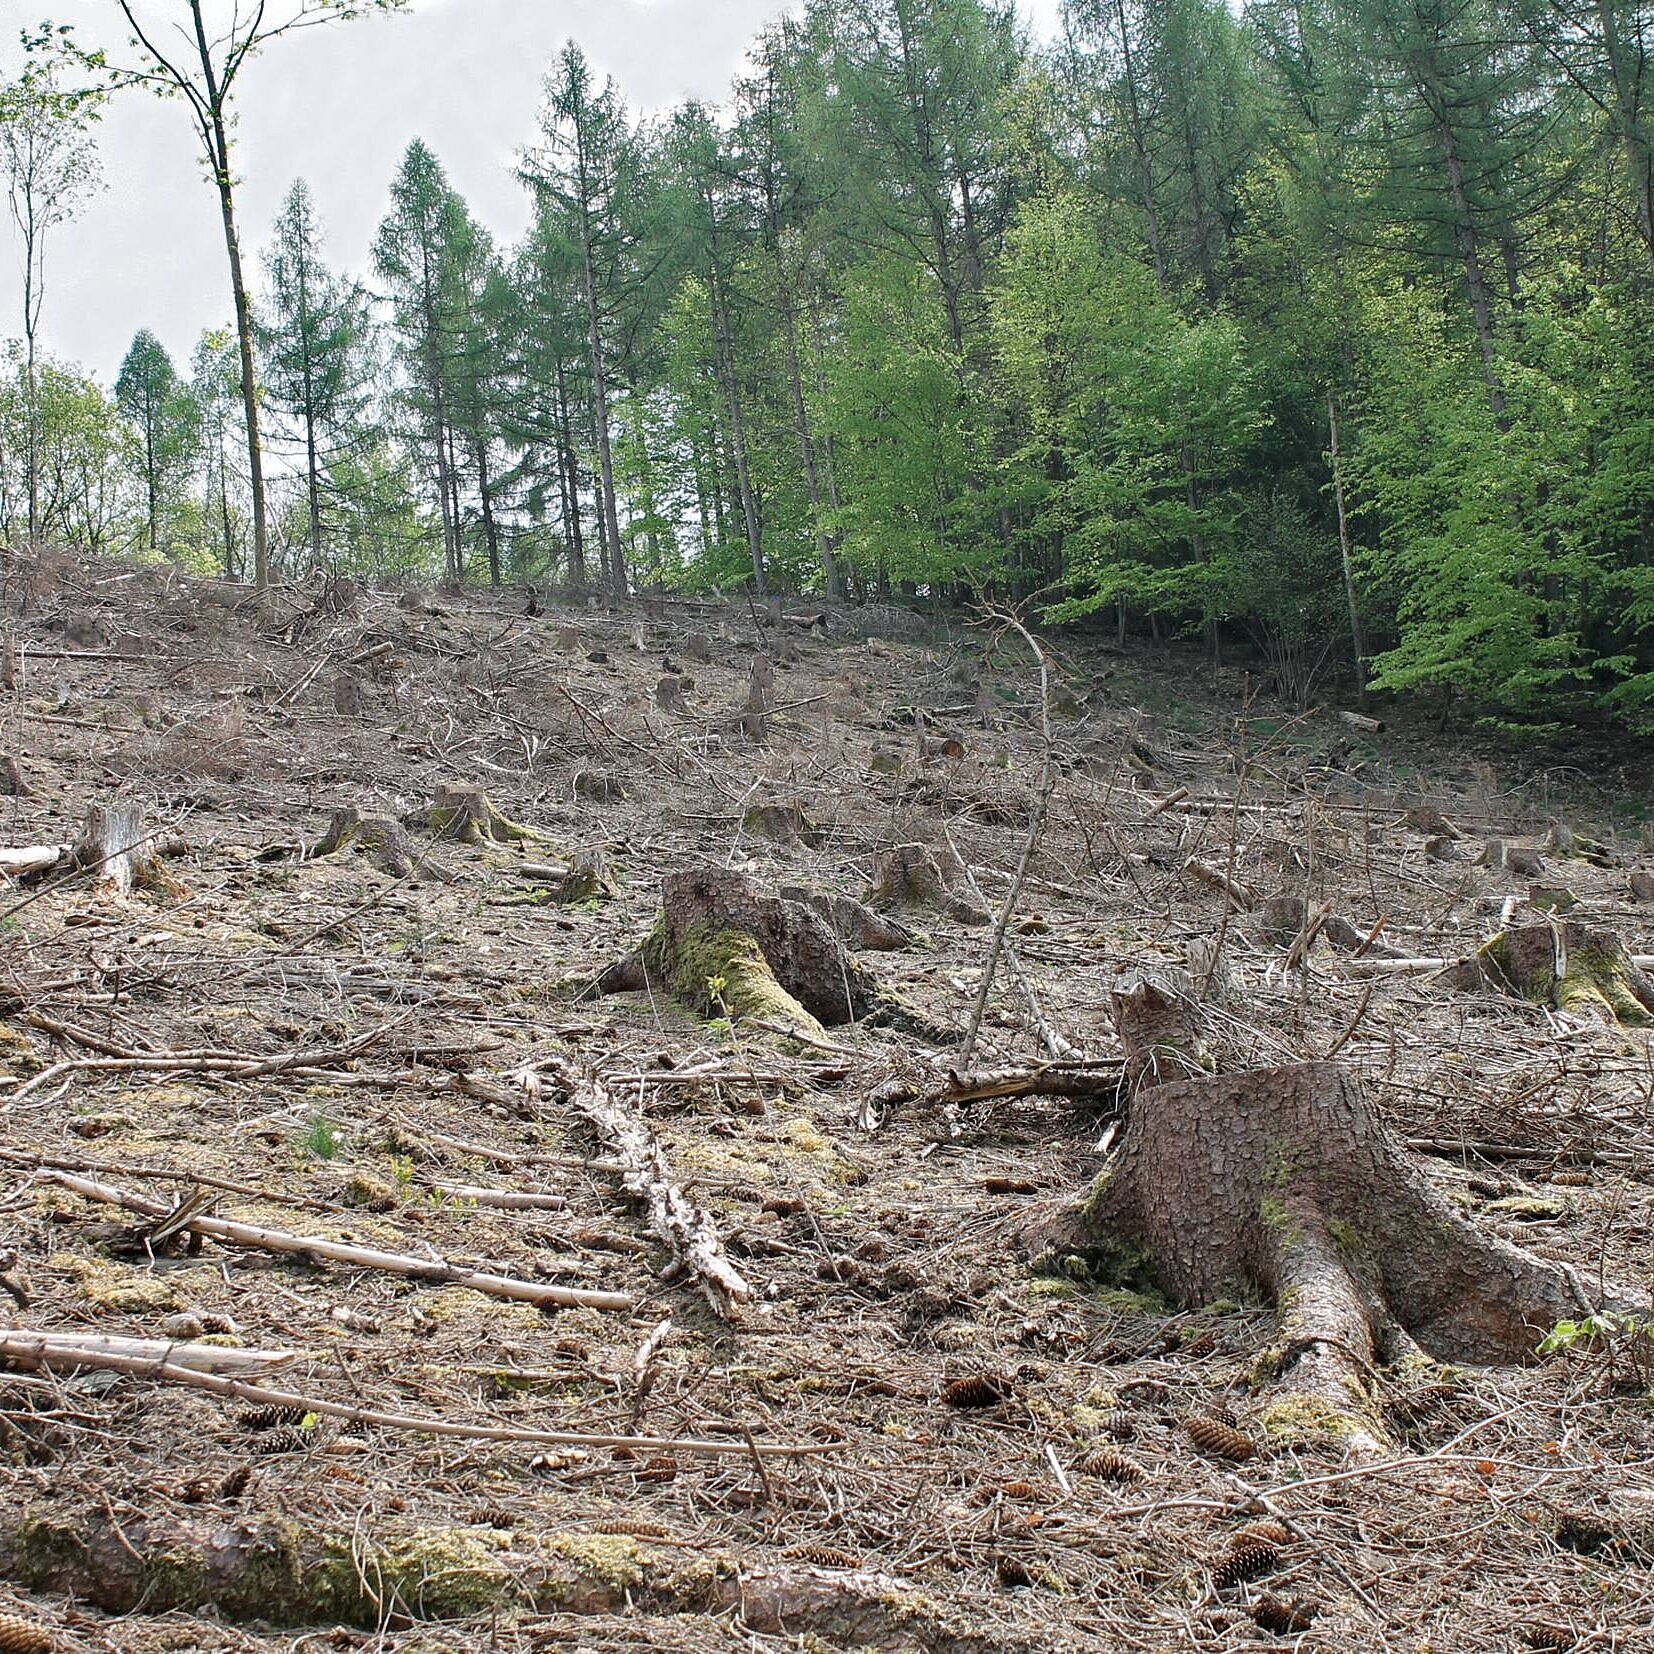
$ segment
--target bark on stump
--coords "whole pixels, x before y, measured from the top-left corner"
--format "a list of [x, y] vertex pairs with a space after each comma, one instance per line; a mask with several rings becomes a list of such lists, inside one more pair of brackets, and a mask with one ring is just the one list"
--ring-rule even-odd
[[130, 895], [136, 888], [175, 897], [183, 893], [184, 887], [162, 864], [156, 838], [146, 835], [143, 808], [131, 800], [112, 804], [89, 806], [72, 852], [73, 863], [92, 874], [94, 887], [100, 894]]
[[655, 691], [655, 702], [659, 709], [674, 715], [687, 716], [691, 710], [685, 697], [686, 690], [690, 685], [690, 681], [679, 675], [667, 673], [658, 680]]
[[1474, 954], [1448, 967], [1438, 979], [1452, 989], [1493, 988], [1557, 1010], [1595, 1015], [1608, 1022], [1642, 1026], [1654, 1021], [1654, 982], [1634, 963], [1617, 933], [1585, 921], [1571, 919], [1509, 927], [1482, 945]]
[[355, 807], [345, 806], [335, 811], [321, 839], [305, 853], [305, 860], [321, 859], [346, 850], [369, 856], [380, 869], [398, 879], [416, 874], [423, 879], [448, 881], [452, 877], [441, 866], [430, 861], [415, 843], [401, 823], [389, 818], [363, 817]]
[[896, 846], [879, 859], [873, 881], [863, 899], [874, 908], [930, 909], [944, 914], [958, 923], [969, 925], [987, 924], [990, 916], [979, 907], [957, 896], [950, 890], [934, 854], [928, 847], [918, 844]]
[[439, 785], [423, 821], [434, 836], [469, 845], [494, 844], [511, 845], [533, 840], [539, 836], [532, 829], [511, 820], [498, 811], [482, 788], [470, 785], [445, 783]]

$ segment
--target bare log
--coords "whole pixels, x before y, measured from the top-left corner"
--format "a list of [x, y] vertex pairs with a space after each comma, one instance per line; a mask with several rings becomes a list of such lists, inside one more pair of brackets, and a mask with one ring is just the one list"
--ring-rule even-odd
[[671, 1252], [674, 1270], [683, 1274], [702, 1291], [715, 1312], [727, 1320], [752, 1297], [752, 1289], [725, 1254], [714, 1217], [687, 1196], [673, 1178], [658, 1138], [639, 1112], [615, 1096], [596, 1075], [561, 1062], [554, 1070], [574, 1109], [584, 1118], [607, 1153], [622, 1166], [621, 1178], [625, 1191], [647, 1209], [650, 1228]]
[[73, 862], [74, 852], [70, 846], [36, 845], [0, 848], [0, 873], [19, 882]]
[[288, 1349], [264, 1350], [80, 1332], [49, 1332], [0, 1327], [0, 1360], [20, 1369], [74, 1370], [79, 1365], [96, 1365], [95, 1357], [114, 1355], [141, 1364], [164, 1364], [195, 1372], [230, 1374], [267, 1371], [293, 1363], [301, 1352]]
[[[631, 1295], [520, 1280], [454, 1264], [440, 1258], [424, 1258], [196, 1214], [178, 1226], [178, 1231], [202, 1235], [227, 1245], [283, 1254], [302, 1255], [413, 1278], [433, 1284], [462, 1286], [489, 1296], [526, 1302], [542, 1307], [579, 1306], [622, 1311], [633, 1307]], [[170, 1218], [175, 1208], [129, 1191], [53, 1169], [41, 1173], [42, 1177], [86, 1198], [162, 1221]]]

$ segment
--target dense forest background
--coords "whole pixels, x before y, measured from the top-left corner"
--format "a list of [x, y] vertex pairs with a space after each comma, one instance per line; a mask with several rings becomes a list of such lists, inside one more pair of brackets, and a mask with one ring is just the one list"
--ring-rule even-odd
[[[536, 213], [520, 245], [496, 246], [423, 143], [412, 143], [389, 189], [369, 286], [333, 270], [308, 187], [298, 180], [249, 266], [274, 570], [494, 581], [551, 578], [616, 593], [661, 586], [953, 600], [984, 589], [1128, 634], [1199, 637], [1214, 660], [1238, 644], [1263, 653], [1287, 690], [1307, 699], [1336, 674], [1526, 728], [1591, 717], [1654, 730], [1654, 123], [1647, 0], [1252, 0], [1070, 0], [1059, 41], [1039, 49], [989, 0], [813, 0], [760, 35], [726, 103], [639, 121], [572, 43], [549, 69], [538, 133], [526, 130], [519, 175]], [[184, 364], [140, 331], [112, 388], [39, 351], [37, 304], [0, 376], [0, 542], [37, 538], [248, 573], [253, 503], [237, 327], [207, 333]], [[48, 78], [10, 87], [0, 118], [20, 234], [20, 173], [56, 133], [60, 219], [91, 174], [91, 110]]]

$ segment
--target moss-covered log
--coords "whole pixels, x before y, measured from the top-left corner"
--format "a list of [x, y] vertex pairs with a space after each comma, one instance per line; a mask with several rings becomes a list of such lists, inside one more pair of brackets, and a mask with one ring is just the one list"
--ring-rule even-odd
[[1467, 958], [1449, 966], [1439, 979], [1447, 986], [1462, 989], [1492, 988], [1557, 1010], [1597, 1016], [1605, 1021], [1641, 1026], [1654, 1021], [1654, 982], [1635, 964], [1617, 933], [1585, 921], [1569, 919], [1513, 926], [1497, 934]]
[[583, 1532], [524, 1533], [507, 1542], [491, 1528], [380, 1526], [333, 1532], [318, 1524], [271, 1516], [183, 1515], [171, 1510], [113, 1515], [57, 1500], [24, 1504], [0, 1514], [0, 1575], [32, 1591], [59, 1593], [111, 1614], [215, 1613], [224, 1620], [290, 1627], [355, 1627], [375, 1631], [421, 1624], [477, 1620], [490, 1624], [517, 1613], [652, 1618], [735, 1613], [748, 1630], [813, 1636], [836, 1646], [959, 1650], [979, 1654], [1008, 1645], [954, 1621], [929, 1596], [885, 1574], [864, 1570], [833, 1571], [787, 1563], [767, 1566], [716, 1551], [655, 1546], [628, 1536]]

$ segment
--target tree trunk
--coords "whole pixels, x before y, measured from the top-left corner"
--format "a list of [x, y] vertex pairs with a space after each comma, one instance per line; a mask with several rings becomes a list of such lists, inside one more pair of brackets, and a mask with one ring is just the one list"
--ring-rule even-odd
[[565, 365], [559, 360], [557, 368], [557, 383], [559, 426], [559, 469], [564, 501], [565, 527], [570, 562], [568, 583], [577, 590], [585, 587], [587, 579], [579, 490], [579, 471], [574, 446]]
[[[590, 221], [582, 201], [582, 244], [584, 283], [588, 326], [588, 344], [593, 382], [594, 413], [600, 472], [600, 515], [604, 541], [608, 550], [607, 571], [611, 593], [621, 599], [627, 592], [626, 570], [621, 544], [614, 485], [607, 372], [602, 344]], [[584, 193], [586, 184], [582, 162], [580, 182]]]
[[492, 492], [487, 460], [487, 438], [478, 438], [474, 445], [475, 460], [478, 468], [478, 481], [491, 587], [499, 589], [502, 579], [502, 561], [497, 522], [493, 510]]
[[[243, 406], [246, 424], [253, 520], [254, 582], [260, 591], [268, 584], [268, 540], [251, 309], [244, 279], [234, 211], [232, 179], [229, 168], [229, 145], [221, 112], [217, 112], [213, 124], [217, 152], [215, 163], [225, 240], [229, 259], [241, 362]], [[211, 63], [203, 36], [202, 55], [204, 65]], [[200, 30], [200, 13], [196, 6], [196, 23]]]
[[766, 594], [766, 579], [761, 540], [748, 461], [745, 426], [737, 376], [731, 326], [722, 279], [718, 267], [714, 240], [711, 276], [711, 292], [716, 354], [721, 370], [730, 418], [729, 436], [753, 577], [754, 592], [760, 597]]
[[1366, 705], [1365, 640], [1359, 612], [1353, 569], [1335, 394], [1329, 390], [1327, 397], [1331, 446], [1330, 450], [1341, 557], [1342, 574], [1352, 637], [1353, 660], [1358, 707]]

